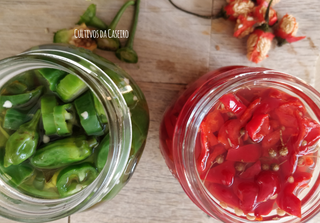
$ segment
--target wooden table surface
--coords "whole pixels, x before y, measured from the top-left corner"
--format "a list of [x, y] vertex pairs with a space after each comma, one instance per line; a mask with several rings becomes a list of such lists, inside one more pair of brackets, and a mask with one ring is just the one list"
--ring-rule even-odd
[[[116, 198], [99, 206], [95, 209], [72, 215], [68, 218], [59, 220], [55, 223], [129, 223], [161, 222], [172, 223], [218, 222], [198, 209], [187, 197], [177, 181], [172, 177], [159, 151], [158, 131], [163, 112], [172, 99], [191, 82], [210, 70], [229, 65], [238, 65], [258, 66], [246, 60], [246, 39], [239, 40], [232, 37], [233, 23], [222, 19], [214, 20], [208, 20], [195, 17], [176, 10], [165, 0], [141, 0], [141, 12], [135, 44], [135, 48], [138, 53], [140, 61], [135, 66], [119, 62], [113, 53], [100, 51], [95, 52], [122, 66], [136, 80], [146, 96], [150, 108], [151, 120], [150, 129], [145, 151], [132, 179]], [[90, 3], [97, 4], [97, 15], [103, 19], [106, 23], [110, 23], [116, 12], [126, 0], [94, 0], [90, 1], [80, 0], [57, 0], [53, 1], [39, 0], [0, 0], [0, 59], [17, 54], [33, 46], [52, 42], [53, 32], [63, 28], [71, 28]], [[316, 83], [315, 67], [316, 61], [319, 56], [320, 38], [320, 0], [282, 0], [275, 8], [281, 16], [288, 12], [296, 16], [300, 24], [299, 35], [305, 35], [309, 38], [291, 45], [286, 45], [281, 48], [274, 47], [270, 53], [270, 58], [258, 65], [290, 73], [313, 85]], [[176, 0], [182, 7], [204, 14], [217, 13], [226, 0]], [[117, 29], [129, 29], [133, 14], [132, 7], [126, 12]], [[0, 223], [8, 223], [13, 221], [0, 219]], [[311, 222], [320, 222], [320, 217]]]

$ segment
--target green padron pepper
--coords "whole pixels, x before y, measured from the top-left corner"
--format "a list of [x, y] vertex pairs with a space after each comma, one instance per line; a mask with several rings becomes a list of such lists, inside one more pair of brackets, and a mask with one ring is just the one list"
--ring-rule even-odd
[[61, 99], [65, 102], [67, 103], [72, 101], [88, 89], [87, 85], [81, 80], [76, 76], [71, 74], [69, 74], [61, 80], [57, 87], [56, 91]]
[[[34, 174], [34, 169], [30, 164], [26, 163], [22, 163], [18, 165], [12, 165], [6, 168], [4, 167], [4, 163], [2, 157], [0, 160], [0, 169], [2, 177], [8, 182], [10, 182], [14, 184], [14, 186], [18, 186], [27, 179]], [[4, 149], [5, 148], [0, 149], [3, 151]], [[0, 156], [3, 157], [3, 154]]]
[[72, 104], [67, 104], [63, 105], [54, 107], [53, 113], [55, 125], [57, 130], [58, 135], [63, 136], [72, 134], [72, 131], [73, 125], [75, 121], [75, 116], [73, 106]]
[[101, 171], [104, 167], [106, 163], [108, 157], [110, 142], [110, 138], [109, 134], [104, 137], [104, 138], [96, 149], [98, 151], [96, 157], [96, 166], [99, 171]]
[[94, 137], [90, 137], [87, 141], [86, 136], [78, 136], [76, 137], [71, 137], [55, 141], [50, 143], [36, 151], [35, 155], [30, 159], [31, 164], [36, 168], [47, 169], [53, 169], [63, 167], [70, 164], [81, 161], [85, 159], [90, 156], [94, 147], [98, 145], [97, 141]]
[[3, 125], [4, 128], [6, 129], [13, 130], [17, 130], [23, 124], [31, 120], [34, 115], [34, 114], [38, 109], [38, 107], [35, 107], [28, 111], [12, 108], [8, 109], [5, 114]]
[[0, 95], [0, 106], [5, 108], [18, 107], [25, 107], [33, 104], [37, 101], [40, 96], [44, 87], [41, 86], [32, 91], [21, 94], [15, 95]]
[[94, 167], [87, 163], [84, 163], [80, 164], [68, 167], [62, 170], [58, 176], [57, 181], [57, 188], [59, 193], [62, 197], [66, 197], [74, 194], [80, 191], [89, 185], [94, 181], [98, 174], [97, 170]]
[[39, 109], [30, 122], [28, 122], [20, 126], [20, 128], [13, 134], [9, 138], [6, 144], [5, 150], [4, 163], [4, 167], [8, 167], [12, 165], [17, 165], [21, 163], [27, 159], [35, 153], [38, 143], [39, 137], [38, 128], [38, 124], [40, 119], [41, 113]]
[[57, 86], [59, 83], [68, 73], [65, 72], [61, 70], [54, 69], [48, 68], [43, 68], [38, 70], [41, 75], [46, 79], [49, 85], [49, 87], [51, 91], [55, 91], [57, 90]]

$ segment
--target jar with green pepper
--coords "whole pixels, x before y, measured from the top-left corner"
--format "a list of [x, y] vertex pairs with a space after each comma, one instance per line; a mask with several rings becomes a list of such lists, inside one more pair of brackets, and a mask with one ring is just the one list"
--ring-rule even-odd
[[149, 124], [149, 112], [145, 97], [135, 82], [124, 70], [107, 60], [87, 50], [65, 45], [43, 45], [31, 49], [19, 55], [0, 61], [0, 185], [0, 215], [18, 221], [31, 222], [50, 221], [65, 217], [76, 212], [85, 210], [104, 200], [110, 200], [118, 193], [129, 180], [133, 173], [142, 154], [145, 145]]

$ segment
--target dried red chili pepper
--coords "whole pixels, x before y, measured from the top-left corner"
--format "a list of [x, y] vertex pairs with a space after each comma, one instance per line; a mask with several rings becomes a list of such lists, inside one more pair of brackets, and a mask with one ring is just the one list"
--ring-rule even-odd
[[252, 12], [254, 8], [254, 3], [250, 0], [233, 0], [235, 1], [231, 1], [229, 4], [222, 8], [221, 12], [219, 14], [220, 17], [231, 20], [236, 20], [240, 14], [241, 15], [248, 14]]
[[265, 20], [266, 22], [257, 28], [249, 37], [247, 43], [247, 56], [248, 60], [257, 63], [261, 62], [263, 60], [268, 57], [268, 53], [271, 47], [271, 43], [274, 37], [274, 35], [272, 34], [268, 24], [269, 22], [269, 15], [270, 5], [272, 4], [272, 0], [271, 0], [268, 7], [266, 11]]
[[295, 37], [298, 30], [298, 23], [296, 20], [296, 18], [291, 15], [287, 14], [281, 19], [278, 29], [275, 31], [275, 35], [278, 42], [278, 46], [281, 46], [287, 43], [291, 43], [296, 42], [305, 38], [306, 36]]
[[239, 15], [235, 26], [234, 33], [234, 37], [241, 38], [242, 38], [248, 35], [254, 31], [254, 25], [256, 24], [256, 20], [251, 16], [245, 15]]
[[[256, 21], [261, 24], [266, 22], [265, 19], [266, 11], [268, 7], [268, 3], [265, 1], [254, 8], [253, 15]], [[270, 7], [269, 14], [269, 21], [268, 25], [271, 26], [273, 26], [278, 20], [277, 12], [274, 9]]]

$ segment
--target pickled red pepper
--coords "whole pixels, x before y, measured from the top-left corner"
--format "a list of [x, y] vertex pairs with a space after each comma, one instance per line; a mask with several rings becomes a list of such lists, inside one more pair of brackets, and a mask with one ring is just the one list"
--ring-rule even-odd
[[202, 121], [198, 138], [201, 143], [196, 148], [196, 161], [199, 177], [212, 195], [219, 200], [221, 206], [234, 208], [235, 214], [241, 216], [245, 215], [250, 220], [263, 220], [263, 216], [267, 215], [276, 208], [279, 216], [283, 216], [287, 214], [301, 217], [301, 202], [298, 197], [297, 191], [306, 188], [312, 176], [316, 153], [314, 149], [320, 137], [320, 124], [311, 119], [302, 102], [297, 98], [277, 89], [264, 87], [251, 87], [248, 89], [241, 89], [235, 92], [224, 95]]

